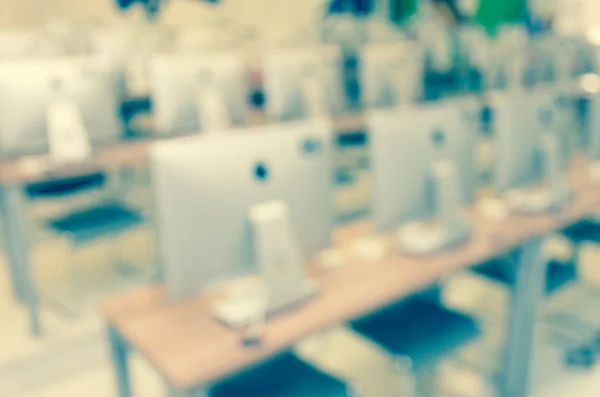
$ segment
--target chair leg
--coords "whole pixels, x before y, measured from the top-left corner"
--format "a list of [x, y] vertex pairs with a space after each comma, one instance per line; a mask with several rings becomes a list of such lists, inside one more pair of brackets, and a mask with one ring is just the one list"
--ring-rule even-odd
[[418, 370], [415, 374], [415, 378], [414, 397], [430, 397], [438, 395], [439, 391], [438, 379], [436, 375], [435, 366], [432, 367], [424, 368]]
[[112, 238], [110, 244], [111, 255], [110, 256], [110, 262], [116, 274], [120, 276], [129, 277], [134, 276], [140, 273], [141, 271], [138, 266], [131, 264], [127, 258], [126, 260], [125, 249], [125, 245], [123, 239], [123, 234], [119, 233]]
[[77, 246], [68, 237], [67, 242], [67, 251], [65, 256], [66, 270], [66, 280], [67, 285], [65, 289], [65, 294], [61, 294], [60, 292], [47, 296], [49, 303], [63, 315], [70, 318], [76, 317], [80, 311], [80, 302], [81, 298], [79, 285], [81, 281], [78, 266]]

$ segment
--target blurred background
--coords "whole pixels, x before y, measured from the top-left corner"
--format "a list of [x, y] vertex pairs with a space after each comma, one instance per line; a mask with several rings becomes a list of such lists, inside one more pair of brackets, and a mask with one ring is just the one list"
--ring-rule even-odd
[[[393, 107], [400, 101], [394, 93], [370, 97], [369, 84], [404, 84], [381, 78], [398, 58], [415, 60], [416, 71], [403, 70], [405, 79], [411, 72], [417, 88], [404, 85], [410, 103], [438, 102], [463, 97], [485, 98], [491, 91], [568, 82], [578, 87], [571, 105], [570, 140], [581, 149], [594, 129], [589, 110], [600, 87], [597, 64], [600, 41], [600, 2], [591, 0], [151, 0], [137, 2], [133, 0], [0, 0], [0, 121], [0, 165], [2, 241], [0, 276], [0, 397], [116, 396], [105, 322], [98, 305], [106, 298], [162, 279], [164, 270], [159, 256], [155, 202], [147, 147], [156, 140], [178, 139], [199, 129], [173, 120], [184, 99], [168, 89], [177, 85], [177, 70], [168, 78], [150, 67], [154, 54], [203, 55], [207, 59], [226, 51], [241, 54], [246, 90], [243, 101], [249, 115], [242, 123], [257, 125], [286, 119], [270, 109], [269, 76], [286, 68], [281, 61], [265, 62], [273, 53], [302, 48], [324, 57], [326, 45], [335, 48], [340, 104], [334, 111], [333, 168], [335, 217], [338, 224], [350, 224], [369, 216], [373, 182], [368, 132], [356, 116], [364, 112]], [[534, 349], [531, 395], [594, 397], [600, 394], [600, 372], [593, 357], [600, 339], [598, 246], [586, 243], [594, 238], [573, 239], [560, 233], [545, 248], [560, 265], [556, 291], [546, 299]], [[92, 137], [94, 157], [49, 165], [46, 157], [74, 155], [68, 150], [60, 155], [39, 133], [41, 122], [26, 121], [42, 114], [36, 98], [52, 95], [42, 85], [53, 86], [45, 72], [55, 67], [51, 60], [91, 56], [106, 59], [108, 75], [93, 81], [111, 89], [117, 136]], [[504, 284], [466, 270], [445, 280], [442, 295], [445, 305], [469, 314], [481, 324], [483, 336], [442, 362], [440, 388], [428, 391], [431, 396], [493, 396], [494, 374], [501, 364], [509, 295]], [[371, 341], [357, 338], [342, 326], [301, 342], [297, 348], [309, 361], [358, 384], [359, 396], [411, 395], [383, 393], [377, 386], [396, 381], [388, 372], [389, 356]], [[564, 81], [535, 70], [533, 81], [516, 81], [509, 64], [523, 54], [548, 55], [554, 65], [567, 56], [572, 62]], [[489, 106], [478, 108], [476, 171], [479, 185], [491, 184], [493, 161], [493, 132]], [[161, 375], [140, 355], [132, 356], [134, 395], [149, 397], [168, 395]], [[96, 123], [103, 132], [114, 127], [99, 121], [108, 99], [93, 97], [87, 105], [86, 123]], [[568, 47], [541, 44], [544, 37], [561, 37]], [[538, 65], [528, 58], [516, 74], [526, 80], [527, 64]], [[32, 72], [35, 62], [48, 64]]]

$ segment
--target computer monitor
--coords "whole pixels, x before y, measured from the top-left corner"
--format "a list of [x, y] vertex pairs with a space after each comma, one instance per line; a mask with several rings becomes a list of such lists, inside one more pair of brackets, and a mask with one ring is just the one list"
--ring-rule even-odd
[[360, 51], [360, 67], [361, 99], [364, 107], [373, 108], [388, 107], [402, 103], [406, 104], [414, 102], [421, 98], [424, 83], [423, 72], [425, 65], [422, 55], [416, 48], [412, 48], [406, 43], [374, 43], [363, 46]]
[[89, 39], [89, 45], [92, 54], [100, 56], [113, 62], [118, 73], [120, 90], [123, 97], [147, 97], [149, 88], [148, 75], [148, 61], [152, 54], [169, 49], [172, 39], [171, 31], [166, 27], [156, 27], [146, 30], [123, 27], [106, 27], [91, 31]]
[[541, 146], [544, 136], [549, 136], [555, 139], [559, 150], [557, 154], [560, 168], [565, 170], [570, 160], [573, 146], [572, 139], [575, 126], [569, 128], [573, 115], [574, 109], [568, 106], [570, 99], [567, 93], [557, 89], [540, 88], [533, 90], [512, 92], [495, 95], [492, 99], [492, 107], [494, 111], [494, 145], [495, 151], [494, 180], [495, 188], [498, 193], [504, 193], [510, 190], [523, 188], [543, 181], [547, 176], [544, 172], [543, 164], [546, 160]]
[[154, 123], [156, 130], [159, 134], [176, 134], [200, 131], [207, 127], [200, 114], [202, 94], [211, 91], [215, 92], [232, 125], [241, 125], [245, 124], [248, 112], [248, 91], [245, 66], [242, 54], [234, 51], [224, 51], [201, 55], [156, 54], [150, 62], [150, 75], [151, 95], [153, 103]]
[[[341, 49], [334, 45], [322, 45], [309, 47], [295, 48], [267, 49], [263, 55], [263, 81], [266, 97], [266, 112], [269, 119], [279, 121], [286, 121], [308, 117], [319, 117], [325, 114], [335, 114], [346, 110], [346, 104], [342, 70], [343, 61]], [[316, 92], [306, 89], [314, 87], [315, 81], [322, 91]]]
[[465, 204], [474, 199], [476, 188], [476, 174], [475, 147], [477, 139], [480, 107], [476, 100], [471, 98], [463, 98], [416, 106], [409, 106], [391, 111], [377, 111], [368, 116], [369, 140], [374, 181], [373, 185], [372, 208], [376, 228], [381, 231], [388, 231], [409, 222], [425, 221], [436, 216], [434, 193], [432, 188], [431, 169], [436, 160], [447, 159], [454, 163], [460, 183], [460, 193]]
[[123, 127], [118, 114], [118, 105], [114, 72], [110, 63], [96, 58], [58, 58], [15, 61], [0, 61], [0, 154], [5, 155], [15, 155], [46, 152], [48, 148], [48, 111], [50, 106], [57, 101], [68, 100], [75, 104], [80, 114], [88, 139], [94, 144], [108, 143], [117, 139], [123, 133]]
[[166, 275], [167, 293], [173, 299], [180, 299], [199, 293], [216, 284], [258, 271], [253, 248], [253, 234], [250, 227], [249, 212], [253, 206], [276, 199], [288, 204], [291, 216], [291, 223], [296, 236], [302, 258], [307, 261], [319, 251], [330, 246], [334, 217], [332, 194], [331, 143], [331, 127], [327, 121], [310, 120], [291, 123], [246, 128], [234, 134], [186, 137], [176, 141], [159, 143], [153, 149], [151, 155], [151, 167], [159, 230], [160, 247]]

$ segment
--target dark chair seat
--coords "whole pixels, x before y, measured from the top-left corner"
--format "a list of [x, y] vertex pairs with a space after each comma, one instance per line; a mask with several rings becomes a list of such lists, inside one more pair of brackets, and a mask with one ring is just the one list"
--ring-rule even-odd
[[[546, 294], [551, 295], [557, 292], [564, 287], [577, 279], [577, 268], [575, 264], [571, 263], [562, 263], [556, 260], [549, 261], [546, 276]], [[492, 280], [511, 287], [514, 283], [514, 275], [508, 270], [504, 264], [503, 259], [497, 258], [472, 268], [474, 272]]]
[[86, 191], [103, 187], [106, 181], [106, 175], [103, 173], [91, 173], [93, 174], [80, 175], [72, 177], [56, 179], [30, 184], [25, 187], [25, 192], [30, 199], [44, 199], [61, 198]]
[[120, 110], [121, 117], [127, 122], [133, 118], [137, 115], [143, 113], [151, 113], [152, 109], [152, 101], [150, 97], [138, 97], [136, 98], [130, 98], [121, 103]]
[[574, 244], [587, 243], [600, 243], [600, 223], [589, 219], [585, 219], [566, 228], [562, 230], [562, 234], [567, 238]]
[[240, 397], [244, 396], [261, 397], [347, 397], [346, 384], [341, 381], [320, 371], [296, 357], [293, 353], [286, 353], [260, 365], [225, 380], [213, 386], [208, 394], [212, 397]]
[[351, 327], [358, 333], [375, 342], [394, 355], [410, 357], [415, 368], [433, 363], [466, 343], [470, 342], [479, 335], [479, 327], [473, 318], [455, 311], [444, 308], [437, 303], [419, 299], [413, 299], [408, 301], [402, 302], [380, 312], [351, 323]]
[[136, 211], [118, 203], [108, 203], [77, 211], [61, 217], [49, 221], [49, 227], [60, 233], [68, 233], [76, 244], [88, 242], [98, 238], [119, 233], [140, 224], [143, 220], [142, 216]]

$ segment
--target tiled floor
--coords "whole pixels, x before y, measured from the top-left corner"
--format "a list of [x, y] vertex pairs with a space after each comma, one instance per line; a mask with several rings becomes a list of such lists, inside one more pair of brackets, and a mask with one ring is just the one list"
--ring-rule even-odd
[[[24, 312], [11, 300], [4, 265], [0, 269], [0, 332], [0, 397], [55, 397], [74, 396], [113, 397], [114, 393], [111, 369], [107, 355], [101, 319], [90, 310], [83, 310], [83, 314], [77, 318], [65, 319], [49, 310], [43, 312], [48, 335], [40, 339], [28, 336]], [[390, 358], [373, 345], [343, 328], [338, 328], [323, 335], [316, 335], [298, 346], [298, 351], [308, 360], [323, 368], [351, 381], [357, 382], [358, 389], [367, 397], [393, 396], [400, 384]], [[544, 342], [537, 347], [537, 359], [534, 368], [535, 389], [539, 396], [557, 397], [570, 396], [577, 389], [577, 397], [597, 397], [600, 389], [600, 369], [570, 373], [560, 365], [562, 351]], [[485, 340], [473, 346], [460, 355], [476, 366], [452, 365], [450, 359], [440, 372], [446, 380], [440, 383], [461, 389], [459, 396], [489, 397], [485, 383], [473, 368], [492, 370], [494, 363], [490, 359], [497, 354], [497, 347], [502, 338], [502, 316], [498, 316], [497, 322], [491, 324]], [[475, 302], [481, 302], [483, 296], [489, 307], [502, 308], [506, 302], [506, 291], [469, 275], [459, 275], [451, 280], [445, 289], [445, 300], [452, 305], [474, 310]], [[60, 285], [62, 247], [49, 239], [37, 246], [35, 256], [38, 280], [46, 285]], [[552, 299], [547, 305], [552, 308], [587, 313], [586, 318], [595, 320], [600, 329], [600, 316], [595, 315], [600, 298], [599, 293], [596, 301], [590, 300], [584, 288], [573, 288]], [[137, 395], [147, 397], [164, 396], [165, 392], [161, 379], [140, 356], [133, 359], [134, 382]], [[90, 287], [112, 284], [109, 270], [97, 259], [106, 247], [97, 246], [81, 254], [87, 265], [81, 270]], [[586, 249], [583, 254], [584, 264], [592, 269], [600, 255], [599, 249]], [[133, 252], [145, 242], [133, 235], [127, 243]]]

